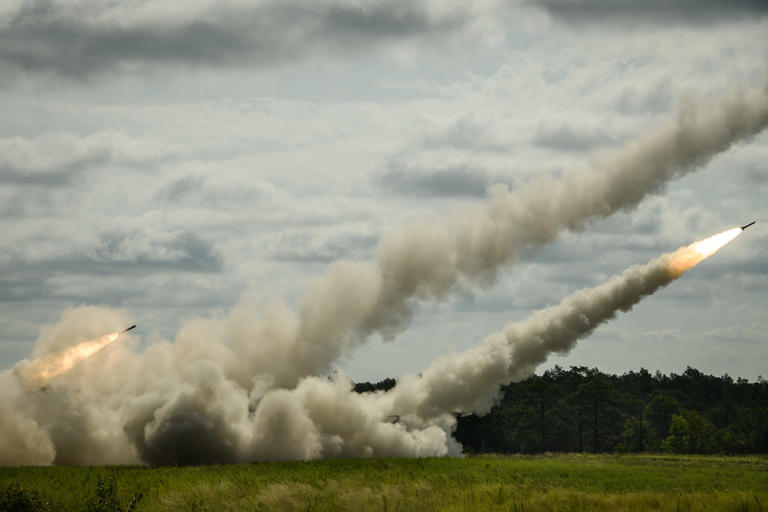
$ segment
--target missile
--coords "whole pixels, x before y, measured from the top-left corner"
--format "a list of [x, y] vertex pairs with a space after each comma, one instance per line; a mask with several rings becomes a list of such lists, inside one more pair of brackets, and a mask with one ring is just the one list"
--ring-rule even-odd
[[133, 325], [129, 327], [122, 331], [121, 331], [120, 335], [121, 334], [125, 333], [135, 328], [136, 326], [137, 325]]
[[753, 225], [757, 221], [752, 221], [752, 222], [743, 226], [741, 226], [741, 229], [744, 230], [749, 227]]

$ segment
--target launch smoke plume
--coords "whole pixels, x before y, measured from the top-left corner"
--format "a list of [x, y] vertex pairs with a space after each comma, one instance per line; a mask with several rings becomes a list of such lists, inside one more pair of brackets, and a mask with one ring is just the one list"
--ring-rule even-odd
[[[768, 125], [768, 90], [736, 95], [704, 110], [688, 107], [673, 125], [646, 136], [604, 158], [588, 173], [566, 175], [561, 181], [536, 182], [512, 192], [501, 186], [491, 187], [487, 200], [458, 220], [418, 224], [383, 239], [372, 262], [338, 262], [310, 286], [297, 312], [280, 303], [272, 303], [258, 318], [247, 304], [236, 307], [228, 317], [187, 321], [173, 342], [152, 343], [140, 354], [129, 343], [112, 343], [50, 379], [46, 391], [32, 390], [11, 371], [0, 372], [0, 464], [194, 463], [373, 455], [417, 456], [459, 453], [450, 433], [455, 423], [453, 412], [484, 412], [492, 405], [500, 383], [526, 376], [552, 351], [565, 351], [596, 326], [676, 277], [684, 266], [672, 271], [667, 258], [629, 271], [600, 288], [575, 294], [556, 309], [541, 312], [492, 336], [465, 354], [439, 360], [419, 377], [404, 377], [392, 392], [361, 395], [350, 393], [350, 382], [343, 377], [319, 378], [339, 356], [374, 333], [392, 337], [408, 324], [414, 300], [442, 300], [459, 282], [491, 283], [501, 267], [513, 260], [517, 249], [548, 243], [563, 229], [581, 229], [591, 219], [634, 207], [648, 194]], [[129, 323], [118, 311], [90, 307], [67, 310], [56, 327], [42, 333], [32, 366], [76, 342], [89, 339]], [[387, 418], [398, 414], [402, 420], [394, 424]]]

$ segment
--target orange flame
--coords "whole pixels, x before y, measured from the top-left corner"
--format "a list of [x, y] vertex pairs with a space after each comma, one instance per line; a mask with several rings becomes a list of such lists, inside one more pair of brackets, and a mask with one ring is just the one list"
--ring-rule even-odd
[[93, 340], [86, 341], [74, 346], [55, 353], [46, 355], [38, 359], [26, 360], [19, 363], [15, 369], [24, 379], [36, 386], [43, 386], [52, 378], [70, 370], [81, 361], [93, 355], [117, 339], [120, 333], [115, 332]]
[[686, 247], [680, 249], [670, 256], [667, 268], [671, 275], [676, 278], [703, 260], [707, 258], [741, 234], [743, 230], [739, 226], [696, 242]]

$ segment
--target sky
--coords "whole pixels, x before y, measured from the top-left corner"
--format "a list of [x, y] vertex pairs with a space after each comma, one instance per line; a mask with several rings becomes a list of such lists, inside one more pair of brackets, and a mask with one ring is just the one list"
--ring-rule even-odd
[[[380, 239], [426, 219], [459, 219], [485, 199], [489, 185], [502, 184], [512, 189], [588, 170], [608, 154], [685, 114], [687, 104], [707, 105], [735, 91], [765, 87], [768, 82], [768, 6], [757, 0], [727, 2], [682, 0], [409, 1], [394, 0], [121, 2], [12, 0], [0, 4], [0, 369], [31, 355], [38, 337], [71, 309], [91, 305], [115, 309], [138, 325], [139, 349], [174, 337], [196, 319], [224, 317], [241, 303], [253, 304], [254, 312], [275, 300], [300, 309], [303, 296], [334, 261], [373, 259]], [[552, 243], [524, 251], [484, 285], [466, 282], [438, 298], [413, 299], [413, 319], [391, 340], [374, 335], [335, 362], [335, 368], [357, 382], [417, 373], [437, 357], [464, 350], [494, 332], [583, 288], [705, 236], [754, 220], [758, 223], [712, 258], [581, 342], [571, 353], [553, 356], [541, 367], [583, 365], [617, 373], [643, 368], [680, 373], [689, 365], [711, 374], [768, 378], [768, 262], [768, 201], [768, 132], [743, 141], [645, 199], [637, 207], [588, 222], [579, 232], [561, 232]]]

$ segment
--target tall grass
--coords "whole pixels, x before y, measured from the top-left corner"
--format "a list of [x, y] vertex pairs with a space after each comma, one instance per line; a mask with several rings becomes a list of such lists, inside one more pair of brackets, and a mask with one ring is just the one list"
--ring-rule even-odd
[[768, 457], [719, 457], [631, 455], [543, 455], [530, 456], [411, 459], [350, 459], [307, 462], [276, 462], [196, 467], [116, 467], [0, 468], [0, 492], [12, 486], [36, 495], [42, 503], [54, 503], [59, 511], [93, 510], [94, 490], [103, 489], [107, 478], [115, 483], [109, 492], [124, 511], [133, 506], [135, 511], [263, 511], [278, 510], [301, 511], [417, 511], [424, 510], [461, 511], [618, 511], [641, 510], [682, 511], [716, 510], [733, 511], [768, 511]]

